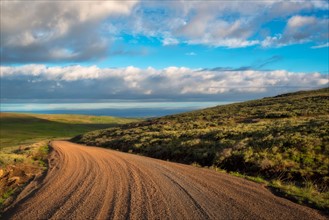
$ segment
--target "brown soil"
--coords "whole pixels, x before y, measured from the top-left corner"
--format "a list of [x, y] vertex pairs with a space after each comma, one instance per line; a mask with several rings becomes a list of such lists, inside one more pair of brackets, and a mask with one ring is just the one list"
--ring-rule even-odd
[[285, 199], [275, 196], [264, 187], [259, 184], [225, 174], [210, 170], [143, 157], [95, 147], [87, 147], [63, 141], [55, 141], [52, 145], [54, 149], [50, 157], [48, 173], [42, 181], [38, 183], [31, 182], [19, 196], [14, 204], [4, 215], [4, 219], [299, 219], [327, 219], [314, 210], [294, 203]]
[[[31, 164], [18, 163], [18, 164], [8, 166], [4, 169], [0, 169], [0, 195], [2, 195], [7, 192], [9, 191], [13, 191], [13, 195], [17, 194], [21, 188], [23, 186], [28, 182], [35, 178], [35, 177], [40, 175], [42, 173], [42, 169], [38, 166]], [[13, 201], [14, 197], [9, 197], [2, 206], [5, 206]], [[1, 210], [4, 207], [0, 207]]]

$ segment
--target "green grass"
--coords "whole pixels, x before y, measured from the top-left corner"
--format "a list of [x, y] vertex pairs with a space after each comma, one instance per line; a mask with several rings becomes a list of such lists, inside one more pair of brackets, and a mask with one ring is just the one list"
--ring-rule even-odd
[[[15, 198], [28, 182], [41, 173], [46, 170], [48, 165], [47, 160], [49, 149], [46, 140], [38, 143], [30, 144], [26, 146], [12, 147], [4, 148], [0, 150], [0, 171], [1, 175], [0, 182], [0, 217], [5, 208], [13, 202]], [[13, 181], [12, 178], [18, 178], [18, 181]]]
[[96, 116], [74, 115], [56, 115], [28, 114], [6, 113], [0, 113], [0, 149], [8, 147], [33, 143], [47, 139], [71, 137], [89, 131], [117, 126], [126, 123], [140, 121], [137, 119], [118, 118], [106, 116]]
[[233, 171], [230, 172], [228, 173], [234, 176], [240, 177], [254, 182], [263, 184], [267, 184], [268, 182], [261, 177], [259, 176], [250, 176], [243, 174], [242, 174], [238, 172], [231, 172]]
[[329, 191], [324, 189], [321, 193], [317, 188], [316, 184], [312, 182], [307, 182], [304, 186], [300, 187], [295, 185], [295, 183], [288, 183], [278, 180], [274, 180], [270, 182], [267, 185], [273, 189], [271, 190], [275, 190], [277, 194], [283, 196], [292, 200], [300, 204], [304, 204], [321, 210], [325, 212], [327, 214], [329, 214], [328, 208], [329, 206]]
[[[141, 122], [124, 125], [118, 128], [112, 128], [90, 132], [76, 137], [71, 140], [81, 143], [111, 148], [161, 159], [190, 164], [219, 168], [231, 172], [237, 172], [246, 176], [253, 181], [260, 181], [264, 179], [268, 181], [280, 180], [286, 185], [292, 184], [300, 189], [306, 188], [309, 182], [315, 183], [314, 190], [318, 192], [308, 196], [304, 194], [306, 200], [311, 201], [311, 197], [322, 198], [328, 192], [329, 178], [329, 87], [318, 90], [297, 92], [245, 102], [226, 105], [180, 114], [153, 119]], [[282, 190], [293, 192], [293, 188], [282, 187]], [[323, 203], [325, 207], [329, 208], [328, 203]]]
[[4, 193], [1, 195], [0, 196], [0, 210], [2, 209], [6, 200], [15, 193], [15, 189], [11, 188], [9, 189]]
[[[238, 172], [229, 172], [229, 174], [238, 177], [242, 178], [258, 183], [262, 184], [269, 188], [273, 192], [278, 195], [285, 197], [297, 203], [307, 205], [320, 210], [324, 211], [324, 213], [329, 214], [328, 210], [329, 204], [329, 192], [327, 188], [320, 190], [317, 188], [316, 184], [310, 181], [307, 181], [304, 186], [296, 186], [296, 183], [292, 182], [288, 182], [277, 179], [270, 181], [266, 180], [260, 176], [249, 176], [245, 174], [242, 174]], [[225, 170], [216, 170], [221, 172], [225, 172]]]

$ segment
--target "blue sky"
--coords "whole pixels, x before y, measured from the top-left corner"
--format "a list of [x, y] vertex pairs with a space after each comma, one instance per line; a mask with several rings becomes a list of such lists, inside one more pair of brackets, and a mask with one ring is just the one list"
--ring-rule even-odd
[[320, 88], [328, 86], [329, 34], [328, 1], [316, 0], [290, 1], [137, 1], [1, 1], [1, 99], [112, 99], [135, 99], [192, 100], [245, 100], [298, 90]]

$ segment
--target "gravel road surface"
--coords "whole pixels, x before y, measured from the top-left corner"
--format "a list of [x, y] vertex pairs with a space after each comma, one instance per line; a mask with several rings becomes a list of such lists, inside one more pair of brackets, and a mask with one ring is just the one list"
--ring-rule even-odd
[[49, 170], [43, 177], [30, 183], [19, 196], [14, 204], [4, 215], [3, 219], [102, 219], [196, 219], [299, 219], [327, 219], [314, 210], [300, 205], [274, 195], [262, 185], [212, 170], [183, 165], [96, 147], [83, 146], [64, 141], [52, 141], [53, 150], [50, 156]]

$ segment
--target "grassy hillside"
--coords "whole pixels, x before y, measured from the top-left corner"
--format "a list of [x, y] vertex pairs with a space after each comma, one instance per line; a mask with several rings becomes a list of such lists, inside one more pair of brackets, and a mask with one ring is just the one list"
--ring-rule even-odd
[[299, 187], [306, 187], [310, 185], [318, 192], [326, 193], [323, 198], [324, 203], [329, 206], [328, 186], [329, 182], [329, 88], [319, 90], [300, 92], [281, 95], [274, 97], [222, 106], [140, 122], [124, 125], [119, 128], [114, 128], [90, 132], [72, 139], [76, 142], [116, 149], [162, 159], [191, 164], [196, 163], [203, 166], [215, 166], [229, 171], [233, 171], [252, 176], [260, 176], [268, 180], [292, 183]]
[[98, 129], [113, 127], [126, 123], [140, 121], [136, 119], [117, 118], [108, 116], [97, 116], [75, 115], [53, 115], [31, 114], [5, 113], [0, 113], [0, 149], [2, 148], [36, 142], [44, 139], [64, 137], [71, 137], [86, 132]]

